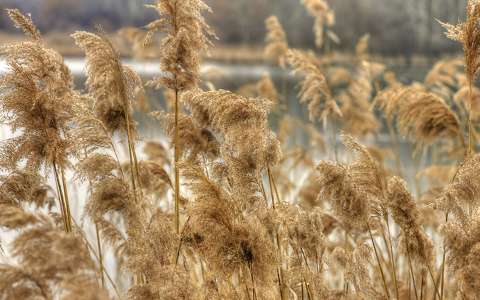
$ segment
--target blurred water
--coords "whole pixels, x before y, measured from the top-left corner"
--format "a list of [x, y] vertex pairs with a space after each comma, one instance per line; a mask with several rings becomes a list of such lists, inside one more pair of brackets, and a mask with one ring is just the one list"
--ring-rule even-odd
[[[202, 64], [201, 71], [202, 77], [214, 84], [216, 88], [220, 88], [234, 91], [243, 85], [257, 81], [265, 74], [269, 74], [275, 83], [277, 88], [284, 98], [289, 114], [301, 118], [305, 118], [305, 109], [299, 105], [296, 95], [298, 90], [296, 89], [297, 79], [287, 71], [275, 66], [267, 65], [246, 65], [222, 63], [210, 63]], [[128, 59], [123, 61], [124, 64], [132, 68], [146, 81], [154, 77], [162, 74], [157, 60], [132, 60]], [[406, 83], [414, 81], [422, 81], [430, 68], [430, 66], [416, 66], [392, 65], [387, 68], [398, 74], [400, 80]], [[75, 78], [76, 87], [80, 89], [84, 89], [85, 75], [85, 60], [81, 58], [68, 58], [64, 61], [70, 69]], [[148, 95], [154, 109], [158, 108], [162, 98], [160, 91], [148, 89]], [[0, 60], [0, 75], [8, 70], [5, 60]]]
[[[280, 111], [274, 111], [270, 117], [271, 126], [275, 129], [282, 114], [286, 113], [290, 116], [306, 121], [308, 114], [305, 105], [298, 104], [297, 89], [298, 79], [287, 71], [275, 66], [267, 65], [246, 65], [219, 63], [209, 63], [202, 64], [201, 71], [203, 79], [212, 83], [216, 88], [234, 91], [246, 84], [256, 82], [266, 73], [270, 75], [281, 95], [284, 108]], [[397, 149], [393, 149], [395, 156], [399, 156], [402, 165], [409, 178], [427, 161], [414, 161], [411, 157], [413, 146], [404, 139], [400, 138]], [[430, 68], [430, 66], [416, 66], [394, 65], [386, 68], [395, 72], [400, 80], [406, 83], [414, 81], [422, 81]], [[142, 140], [157, 139], [163, 136], [158, 122], [144, 113], [138, 113], [134, 118], [138, 122]], [[146, 81], [162, 74], [157, 60], [142, 61], [126, 59], [123, 63], [132, 68]], [[74, 76], [77, 89], [84, 90], [85, 77], [85, 60], [80, 58], [67, 58], [65, 61]], [[161, 91], [147, 88], [147, 98], [152, 111], [165, 109], [165, 102]], [[311, 147], [308, 135], [300, 128], [293, 128], [290, 144]], [[392, 145], [390, 138], [384, 128], [378, 135], [369, 138], [363, 142], [381, 147], [387, 147]], [[0, 60], [0, 74], [8, 70], [5, 61]], [[9, 135], [4, 129], [2, 134], [4, 138]], [[328, 138], [327, 143], [331, 145], [334, 141]], [[424, 159], [429, 160], [430, 155], [426, 154]], [[326, 158], [333, 158], [331, 154]], [[341, 144], [339, 140], [334, 143]], [[390, 163], [395, 163], [391, 158]]]

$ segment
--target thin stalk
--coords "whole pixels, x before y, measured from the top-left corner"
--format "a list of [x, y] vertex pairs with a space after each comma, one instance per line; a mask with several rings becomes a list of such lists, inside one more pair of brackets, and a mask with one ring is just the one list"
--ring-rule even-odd
[[[175, 95], [174, 111], [175, 119], [175, 124], [174, 147], [174, 162], [175, 184], [175, 226], [177, 234], [179, 233], [180, 229], [180, 211], [179, 207], [180, 203], [180, 181], [178, 161], [179, 161], [179, 147], [178, 143], [179, 139], [179, 102], [178, 95], [179, 91], [177, 74], [173, 73], [175, 83], [174, 87]], [[179, 30], [179, 26], [177, 23], [177, 5], [179, 1], [175, 0], [172, 15], [173, 35], [177, 36]], [[178, 63], [179, 52], [177, 48], [176, 63]]]
[[257, 178], [257, 183], [260, 187], [263, 197], [265, 201], [266, 207], [268, 207], [268, 200], [265, 189], [263, 182], [263, 180], [262, 179], [258, 180]]
[[275, 230], [275, 237], [277, 248], [278, 256], [280, 261], [280, 265], [277, 269], [278, 285], [279, 283], [280, 295], [282, 300], [284, 299], [283, 288], [283, 279], [284, 277], [282, 265], [282, 250], [278, 232], [279, 231]]
[[312, 292], [311, 292], [309, 284], [307, 283], [304, 275], [302, 275], [304, 284], [305, 284], [306, 292], [307, 290], [308, 299], [314, 299], [312, 295]]
[[277, 279], [279, 283], [279, 289], [280, 299], [283, 300], [284, 300], [283, 288], [282, 284], [282, 280], [280, 276], [280, 272], [278, 267], [277, 270]]
[[64, 225], [64, 228], [65, 232], [69, 232], [68, 230], [67, 223], [65, 217], [65, 211], [64, 204], [62, 198], [63, 197], [62, 194], [58, 180], [55, 178], [57, 194], [59, 195], [59, 199], [58, 200], [61, 213]]
[[[308, 262], [302, 247], [300, 247], [300, 254], [299, 254], [297, 249], [297, 255], [301, 260], [302, 257], [304, 261], [307, 268], [307, 271], [311, 272]], [[310, 287], [306, 280], [305, 276], [302, 272], [302, 277], [305, 288], [307, 292], [308, 299], [313, 299], [312, 293], [310, 289]], [[301, 255], [301, 258], [300, 257]]]
[[64, 197], [65, 206], [66, 214], [68, 218], [68, 224], [71, 232], [72, 229], [71, 220], [72, 219], [70, 207], [69, 202], [68, 192], [67, 187], [66, 180], [63, 168], [60, 168], [61, 175], [61, 179]]
[[113, 142], [113, 138], [111, 136], [110, 138], [110, 145], [114, 154], [115, 158], [123, 180], [125, 180], [125, 176], [122, 166], [121, 168], [121, 163], [119, 158], [118, 153], [115, 146]]
[[281, 203], [277, 187], [275, 181], [275, 179], [272, 172], [271, 171], [270, 167], [268, 167], [268, 171], [270, 174], [272, 181], [273, 186], [277, 200], [277, 202], [280, 204]]
[[[274, 195], [272, 187], [273, 186], [276, 192], [275, 184], [269, 167], [267, 167], [267, 171], [269, 180], [270, 191], [272, 200], [272, 207], [275, 211], [275, 202]], [[281, 265], [277, 269], [278, 284], [279, 284], [280, 295], [282, 300], [284, 299], [283, 290], [283, 270]], [[282, 260], [282, 251], [279, 236], [278, 231], [275, 230], [275, 237], [278, 255], [281, 263]], [[267, 206], [268, 208], [268, 202], [264, 187], [263, 186], [263, 181], [261, 186], [263, 194], [264, 195]], [[276, 193], [277, 197], [278, 202], [279, 201], [278, 194], [279, 193]]]
[[133, 168], [135, 172], [134, 174], [132, 170], [132, 177], [136, 177], [137, 184], [140, 195], [141, 197], [142, 195], [141, 184], [139, 178], [140, 180], [140, 175], [139, 170], [138, 163], [135, 146], [135, 142], [133, 136], [132, 130], [130, 124], [130, 117], [128, 113], [126, 111], [127, 129], [128, 141], [129, 145], [129, 149], [131, 157], [130, 159], [133, 164]]
[[385, 292], [388, 300], [389, 298], [390, 300], [390, 296], [389, 294], [387, 285], [385, 277], [379, 256], [379, 253], [378, 255], [376, 244], [373, 238], [373, 236], [369, 225], [367, 221], [366, 223], [370, 237], [371, 240], [373, 245], [376, 258], [381, 275]]
[[304, 300], [304, 285], [302, 281], [301, 286], [301, 299]]
[[[437, 288], [440, 284], [442, 274], [441, 270], [443, 270], [443, 264], [441, 264], [435, 280], [437, 285]], [[438, 299], [437, 298], [435, 295], [434, 300]], [[438, 298], [439, 299], [441, 298], [441, 294]]]
[[[137, 203], [138, 201], [138, 197], [137, 192], [142, 194], [139, 178], [140, 178], [139, 173], [138, 162], [136, 158], [135, 142], [134, 139], [131, 126], [129, 110], [129, 103], [126, 91], [126, 88], [124, 84], [120, 84], [118, 91], [123, 103], [123, 111], [126, 124], [127, 135], [127, 139], [129, 154], [129, 159], [131, 176], [132, 186], [134, 194], [134, 198]], [[120, 74], [124, 74], [122, 69], [120, 62], [116, 65], [119, 70], [115, 70]], [[138, 192], [137, 190], [137, 183], [138, 184]]]
[[257, 295], [256, 291], [254, 278], [253, 273], [251, 269], [251, 264], [249, 264], [248, 268], [250, 275], [252, 284], [252, 288], [253, 300], [257, 300]]
[[273, 186], [271, 173], [269, 168], [267, 168], [268, 177], [269, 181], [269, 185], [270, 189], [272, 203], [272, 207], [275, 211], [276, 208], [275, 204], [275, 200]]
[[[85, 242], [88, 248], [95, 258], [100, 265], [103, 265], [93, 246], [90, 243], [84, 233], [82, 229], [75, 221], [76, 220], [72, 220], [75, 226]], [[103, 271], [107, 279], [110, 283], [119, 299], [121, 299], [119, 290], [111, 277], [108, 273], [106, 269], [103, 267]]]
[[244, 272], [242, 271], [242, 280], [244, 283], [246, 292], [248, 299], [248, 300], [252, 300], [248, 286], [247, 281], [245, 278], [245, 274], [243, 274]]
[[[343, 245], [344, 249], [348, 249], [349, 247], [348, 234], [348, 229], [345, 229], [343, 239]], [[345, 280], [345, 273], [344, 271], [342, 275], [343, 285], [343, 289], [346, 295], [349, 287], [349, 283]]]
[[61, 185], [59, 176], [56, 164], [57, 163], [53, 162], [52, 167], [54, 171], [55, 182], [56, 182], [57, 193], [59, 197], [59, 203], [63, 221], [64, 223], [64, 228], [67, 233], [71, 231], [70, 220], [69, 220], [65, 204], [64, 194], [62, 189], [62, 185]]
[[408, 280], [408, 300], [411, 300], [411, 280]]
[[179, 139], [179, 107], [178, 94], [178, 90], [179, 89], [175, 88], [175, 125], [174, 148], [174, 162], [175, 184], [175, 224], [176, 232], [179, 233], [180, 229], [180, 214], [179, 210], [180, 194], [180, 187], [179, 168], [178, 164], [179, 158], [179, 147], [178, 143]]
[[184, 226], [180, 235], [180, 239], [179, 244], [177, 248], [176, 254], [175, 265], [179, 264], [178, 263], [179, 258], [182, 244], [183, 242], [183, 235], [190, 219], [190, 216], [189, 216], [186, 221]]
[[473, 97], [472, 86], [473, 84], [471, 79], [469, 79], [469, 100], [468, 119], [468, 138], [469, 142], [468, 147], [468, 154], [471, 154], [473, 150], [473, 135], [472, 131], [473, 131], [472, 119], [472, 115], [471, 111], [472, 109]]
[[140, 179], [139, 181], [140, 176], [138, 160], [137, 158], [135, 146], [135, 143], [132, 139], [131, 143], [132, 143], [131, 149], [132, 147], [132, 151], [133, 157], [135, 170], [137, 178], [137, 182], [140, 190], [140, 195], [142, 195], [141, 184]]
[[413, 285], [414, 293], [415, 291], [415, 296], [416, 300], [419, 300], [417, 292], [417, 290], [414, 273], [413, 274], [413, 269], [410, 254], [408, 248], [408, 246], [405, 240], [405, 243], [407, 254], [409, 265], [410, 273]]
[[134, 170], [134, 160], [132, 152], [133, 152], [131, 140], [132, 140], [131, 132], [130, 127], [130, 120], [129, 115], [127, 111], [126, 112], [127, 108], [125, 106], [124, 111], [124, 115], [126, 120], [127, 126], [127, 139], [129, 155], [129, 164], [131, 176], [132, 187], [133, 189], [135, 202], [138, 202], [137, 193], [137, 186], [135, 178], [136, 173]]
[[95, 223], [96, 237], [97, 243], [97, 247], [99, 259], [100, 271], [101, 275], [101, 279], [102, 287], [105, 288], [104, 268], [103, 263], [103, 256], [100, 239], [100, 233], [98, 229], [97, 223]]
[[425, 281], [425, 277], [424, 272], [422, 272], [421, 277], [421, 283], [420, 298], [422, 300], [424, 299], [424, 293]]
[[210, 178], [209, 172], [208, 169], [207, 158], [206, 160], [205, 154], [202, 154], [202, 158], [204, 166], [206, 176], [208, 177], [206, 178]]
[[435, 279], [433, 275], [433, 273], [430, 266], [427, 263], [427, 268], [429, 272], [430, 276], [432, 280], [432, 282], [434, 286], [435, 291], [434, 294], [435, 295], [434, 298], [436, 298], [436, 296], [440, 297], [440, 293], [439, 293]]
[[[443, 247], [442, 264], [441, 271], [441, 275], [440, 300], [443, 300], [444, 292], [444, 282], [445, 268], [446, 250], [445, 244], [444, 242]], [[448, 222], [448, 217], [449, 215], [447, 211], [445, 219], [445, 223]]]
[[396, 294], [396, 299], [400, 299], [399, 295], [399, 291], [396, 272], [396, 267], [393, 250], [392, 242], [389, 223], [388, 216], [385, 217], [387, 227], [388, 245], [385, 245], [388, 247], [389, 251], [389, 255], [392, 267], [392, 272]]

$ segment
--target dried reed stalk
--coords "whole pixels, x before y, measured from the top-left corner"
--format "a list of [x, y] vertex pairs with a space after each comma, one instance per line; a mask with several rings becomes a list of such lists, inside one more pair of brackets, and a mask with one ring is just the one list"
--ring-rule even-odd
[[202, 51], [207, 51], [211, 43], [209, 38], [214, 36], [213, 32], [206, 23], [202, 15], [202, 11], [210, 11], [210, 9], [202, 0], [157, 0], [155, 4], [149, 6], [157, 11], [161, 18], [147, 25], [148, 32], [145, 40], [145, 44], [149, 44], [154, 33], [159, 30], [163, 32], [167, 35], [162, 41], [161, 66], [162, 71], [166, 72], [169, 75], [163, 77], [159, 77], [149, 82], [149, 86], [154, 86], [158, 88], [162, 86], [169, 89], [174, 90], [175, 133], [173, 142], [174, 146], [175, 200], [175, 226], [178, 234], [180, 231], [180, 179], [179, 160], [180, 156], [179, 139], [179, 117], [180, 111], [179, 94], [184, 91], [188, 90], [197, 86], [199, 79], [199, 73], [200, 55]]

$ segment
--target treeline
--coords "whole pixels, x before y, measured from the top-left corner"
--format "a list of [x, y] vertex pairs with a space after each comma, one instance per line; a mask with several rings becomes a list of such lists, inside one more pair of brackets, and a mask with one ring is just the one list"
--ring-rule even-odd
[[[351, 49], [359, 37], [366, 33], [371, 33], [371, 47], [376, 52], [382, 54], [410, 54], [417, 53], [436, 54], [459, 50], [457, 45], [444, 38], [442, 29], [435, 19], [454, 23], [464, 18], [465, 0], [331, 0], [331, 6], [336, 10], [337, 22], [334, 30], [341, 39], [341, 44], [335, 47]], [[259, 44], [263, 42], [265, 34], [264, 19], [273, 14], [277, 15], [284, 26], [291, 44], [297, 47], [305, 47], [313, 45], [313, 37], [311, 33], [312, 21], [298, 0], [238, 0], [234, 1], [216, 0], [207, 0], [209, 4], [216, 13], [209, 16], [209, 21], [215, 28], [222, 42], [232, 44], [240, 43]], [[43, 31], [62, 31], [80, 27], [90, 29], [100, 23], [106, 30], [112, 31], [125, 26], [142, 26], [154, 17], [154, 12], [145, 8], [142, 0], [134, 1], [128, 0], [1, 0], [0, 7], [18, 7], [33, 14], [35, 21]], [[6, 19], [4, 15], [0, 20], [0, 30], [12, 30]]]

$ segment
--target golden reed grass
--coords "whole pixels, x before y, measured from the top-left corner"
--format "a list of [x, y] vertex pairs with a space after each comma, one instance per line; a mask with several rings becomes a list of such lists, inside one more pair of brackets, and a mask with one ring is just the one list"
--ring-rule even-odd
[[[299, 76], [298, 103], [305, 104], [309, 115], [308, 123], [285, 113], [287, 95], [269, 74], [232, 92], [216, 88], [213, 80], [204, 84], [199, 72], [202, 55], [207, 52], [215, 36], [202, 15], [211, 10], [200, 0], [156, 0], [152, 6], [160, 17], [146, 26], [146, 31], [134, 29], [121, 33], [130, 37], [139, 51], [143, 42], [160, 54], [161, 75], [145, 86], [164, 90], [166, 111], [148, 112], [143, 81], [130, 67], [123, 65], [120, 56], [100, 28], [97, 33], [77, 32], [71, 36], [86, 55], [86, 91], [75, 89], [73, 77], [60, 54], [49, 48], [30, 16], [13, 9], [6, 11], [15, 26], [23, 31], [29, 41], [0, 46], [0, 54], [9, 67], [0, 80], [0, 118], [14, 133], [0, 144], [0, 299], [399, 299], [478, 299], [480, 295], [480, 157], [476, 152], [480, 92], [474, 85], [478, 72], [480, 3], [468, 0], [466, 22], [455, 26], [445, 24], [448, 36], [463, 43], [465, 58], [442, 59], [432, 67], [424, 81], [406, 85], [384, 66], [369, 60], [368, 35], [360, 38], [347, 68], [311, 51], [291, 48], [279, 19], [273, 15], [266, 20], [265, 58]], [[306, 0], [301, 2], [314, 19], [315, 46], [328, 50], [324, 33], [333, 41], [339, 40], [331, 30], [335, 20], [333, 11], [325, 0]], [[133, 112], [152, 115], [164, 130], [164, 138], [143, 142]], [[411, 144], [415, 151], [406, 156], [399, 149], [400, 141]], [[385, 126], [391, 141], [386, 147], [378, 138]], [[331, 126], [331, 138], [317, 128], [318, 122]], [[308, 144], [298, 144], [298, 132], [308, 138]], [[414, 161], [414, 173], [401, 162]], [[158, 45], [153, 35], [158, 31], [163, 33]], [[273, 114], [280, 119], [271, 127]], [[415, 183], [415, 194], [408, 189]]]

